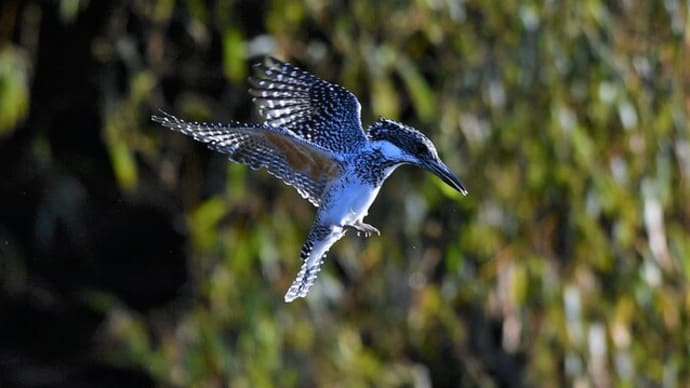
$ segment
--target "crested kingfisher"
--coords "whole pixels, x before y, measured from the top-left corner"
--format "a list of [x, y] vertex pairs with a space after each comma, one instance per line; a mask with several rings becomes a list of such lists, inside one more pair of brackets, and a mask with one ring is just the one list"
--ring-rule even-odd
[[236, 122], [220, 123], [187, 122], [165, 112], [152, 116], [153, 121], [205, 144], [211, 149], [226, 154], [231, 161], [247, 165], [254, 169], [263, 168], [286, 184], [294, 187], [298, 193], [317, 208], [316, 217], [300, 253], [302, 264], [297, 276], [284, 297], [285, 302], [290, 302], [299, 297], [305, 297], [315, 281], [328, 251], [349, 229], [367, 237], [380, 233], [377, 228], [363, 222], [384, 181], [399, 165], [412, 164], [430, 171], [451, 187], [464, 195], [468, 193], [463, 184], [440, 159], [435, 147], [429, 138], [414, 128], [395, 121], [381, 118], [364, 130], [360, 118], [361, 105], [355, 95], [339, 85], [322, 80], [311, 74], [274, 58], [270, 57], [254, 66], [255, 75], [249, 78], [250, 92], [264, 120], [262, 124]]

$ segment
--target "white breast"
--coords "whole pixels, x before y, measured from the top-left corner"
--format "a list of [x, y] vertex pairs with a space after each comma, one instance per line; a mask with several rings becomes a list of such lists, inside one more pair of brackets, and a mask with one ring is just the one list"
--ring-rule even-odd
[[328, 224], [335, 225], [348, 225], [361, 220], [368, 214], [368, 210], [371, 205], [378, 194], [379, 189], [367, 184], [359, 183], [347, 182], [331, 194], [328, 209], [323, 209], [321, 216], [321, 221]]

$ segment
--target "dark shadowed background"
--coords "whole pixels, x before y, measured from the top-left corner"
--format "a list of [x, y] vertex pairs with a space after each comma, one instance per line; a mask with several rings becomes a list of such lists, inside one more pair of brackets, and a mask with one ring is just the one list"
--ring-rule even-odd
[[[334, 1], [90, 1], [86, 0], [10, 1], [0, 2], [0, 387], [247, 386], [290, 386], [686, 386], [690, 384], [690, 127], [690, 25], [688, 4], [680, 1]], [[383, 232], [367, 241], [350, 234], [335, 246], [309, 298], [285, 305], [283, 295], [300, 266], [298, 253], [315, 212], [296, 192], [266, 174], [233, 164], [193, 141], [151, 123], [150, 115], [160, 107], [194, 121], [259, 120], [246, 89], [252, 64], [268, 53], [351, 89], [361, 100], [364, 125], [383, 115], [416, 126], [434, 140], [443, 159], [467, 185], [471, 195], [463, 198], [434, 177], [408, 166], [397, 171], [384, 187], [367, 220]]]

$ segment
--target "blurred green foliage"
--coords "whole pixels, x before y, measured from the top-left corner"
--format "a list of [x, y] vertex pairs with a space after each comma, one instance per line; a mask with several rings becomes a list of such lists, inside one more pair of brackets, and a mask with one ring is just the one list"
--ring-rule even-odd
[[[102, 134], [121, 192], [142, 195], [150, 185], [164, 185], [177, 193], [186, 208], [180, 216], [189, 238], [188, 269], [193, 277], [176, 302], [144, 315], [113, 298], [91, 303], [109, 314], [102, 334], [102, 357], [112, 363], [142, 367], [162, 385], [255, 387], [282, 386], [486, 386], [509, 385], [548, 386], [686, 386], [690, 384], [690, 130], [687, 117], [690, 106], [690, 24], [688, 4], [676, 1], [418, 1], [346, 2], [269, 0], [256, 6], [230, 1], [160, 1], [131, 4], [129, 18], [144, 26], [138, 35], [128, 34], [117, 11], [108, 32], [94, 40], [93, 55], [105, 64], [121, 60], [128, 78], [126, 88], [104, 86]], [[160, 106], [193, 120], [254, 120], [244, 80], [253, 61], [268, 54], [296, 63], [328, 80], [342, 84], [361, 98], [364, 125], [381, 115], [403, 120], [427, 133], [436, 143], [441, 156], [466, 184], [471, 194], [463, 199], [431, 175], [403, 167], [387, 183], [367, 220], [382, 230], [382, 237], [364, 240], [348, 235], [334, 248], [309, 298], [285, 305], [282, 296], [299, 268], [298, 252], [315, 211], [294, 192], [263, 173], [228, 164], [223, 190], [202, 190], [201, 148], [191, 151], [191, 141], [148, 123], [149, 113]], [[26, 66], [15, 49], [0, 49], [0, 131], [8, 131], [26, 112], [28, 101]], [[79, 12], [80, 1], [62, 1], [67, 23]]]
[[13, 130], [19, 122], [27, 115], [29, 99], [28, 82], [28, 65], [20, 50], [8, 45], [4, 47], [0, 47], [0, 136], [4, 133]]

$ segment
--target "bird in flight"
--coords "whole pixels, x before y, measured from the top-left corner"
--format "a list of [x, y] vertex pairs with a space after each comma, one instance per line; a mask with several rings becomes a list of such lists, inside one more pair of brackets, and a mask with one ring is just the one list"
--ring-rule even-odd
[[414, 128], [392, 120], [380, 118], [364, 130], [360, 116], [361, 106], [354, 94], [339, 85], [325, 81], [309, 73], [274, 58], [270, 57], [254, 66], [255, 75], [249, 78], [250, 90], [265, 122], [258, 124], [235, 122], [221, 123], [187, 122], [162, 111], [151, 117], [153, 121], [205, 144], [211, 149], [226, 154], [231, 161], [247, 165], [255, 170], [263, 168], [286, 184], [294, 187], [298, 193], [317, 208], [316, 217], [300, 253], [302, 264], [297, 276], [285, 295], [285, 302], [291, 302], [299, 297], [305, 297], [315, 281], [328, 251], [349, 229], [367, 237], [380, 233], [377, 228], [363, 222], [384, 181], [399, 165], [412, 164], [430, 171], [451, 187], [464, 195], [468, 193], [463, 184], [440, 159], [434, 145], [429, 138]]

